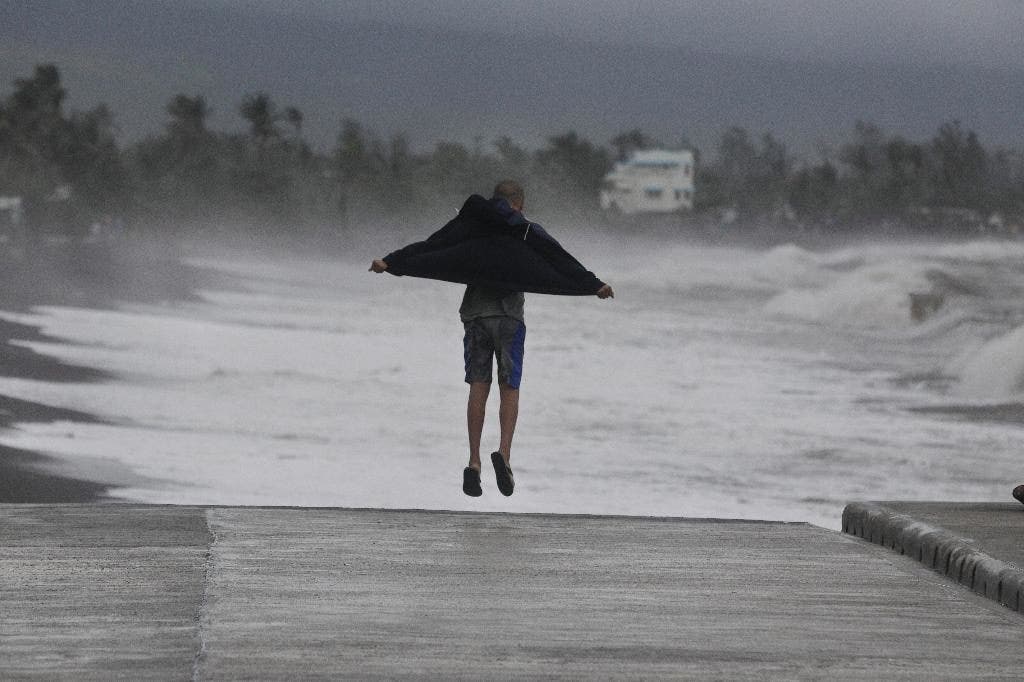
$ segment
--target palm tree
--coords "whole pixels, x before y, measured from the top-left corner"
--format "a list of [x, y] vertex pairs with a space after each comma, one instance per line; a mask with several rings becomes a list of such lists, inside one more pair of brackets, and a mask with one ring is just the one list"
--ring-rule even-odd
[[263, 146], [269, 139], [279, 137], [280, 133], [276, 126], [277, 121], [281, 118], [270, 98], [266, 93], [259, 92], [254, 94], [248, 94], [244, 97], [239, 109], [241, 114], [250, 124], [250, 133], [259, 146]]
[[206, 133], [206, 121], [211, 111], [204, 98], [200, 95], [192, 97], [182, 94], [178, 94], [167, 104], [166, 111], [171, 117], [171, 121], [168, 125], [171, 133], [192, 138], [200, 137]]
[[293, 106], [285, 108], [284, 116], [285, 120], [293, 127], [296, 138], [301, 137], [302, 126], [304, 119], [303, 113], [297, 108]]

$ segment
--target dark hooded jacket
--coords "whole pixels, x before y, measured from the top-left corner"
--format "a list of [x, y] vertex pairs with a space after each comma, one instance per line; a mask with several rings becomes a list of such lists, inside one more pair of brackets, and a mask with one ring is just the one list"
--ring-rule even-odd
[[499, 290], [561, 295], [594, 295], [604, 284], [591, 272], [587, 270], [538, 224], [530, 222], [503, 199], [487, 199], [473, 194], [466, 201], [456, 217], [424, 241], [414, 243], [389, 254], [383, 259], [388, 265], [387, 272], [399, 276], [405, 275], [468, 284], [475, 284]]

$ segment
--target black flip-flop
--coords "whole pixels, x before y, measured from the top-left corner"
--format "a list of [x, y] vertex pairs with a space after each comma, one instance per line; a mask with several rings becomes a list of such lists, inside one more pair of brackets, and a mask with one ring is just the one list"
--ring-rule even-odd
[[470, 466], [464, 469], [463, 492], [467, 495], [473, 497], [478, 497], [482, 495], [482, 491], [480, 481], [480, 472]]
[[494, 467], [498, 489], [504, 496], [511, 496], [514, 491], [514, 482], [512, 470], [505, 461], [501, 453], [497, 451], [491, 454], [492, 463]]

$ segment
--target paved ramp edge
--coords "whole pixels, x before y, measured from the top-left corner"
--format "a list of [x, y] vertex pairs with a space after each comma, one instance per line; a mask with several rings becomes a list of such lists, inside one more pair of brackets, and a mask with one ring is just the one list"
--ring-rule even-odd
[[207, 631], [209, 627], [209, 609], [211, 586], [211, 579], [214, 568], [216, 546], [219, 539], [211, 519], [211, 511], [207, 509], [203, 511], [209, 542], [204, 556], [203, 577], [203, 591], [195, 615], [195, 635], [196, 645], [195, 654], [192, 661], [191, 678], [192, 682], [197, 682], [201, 679], [202, 669], [205, 663], [207, 654]]
[[842, 531], [912, 558], [979, 594], [996, 601], [1018, 612], [1024, 612], [1024, 571], [1014, 565], [995, 558], [978, 549], [969, 541], [943, 528], [925, 523], [876, 503], [851, 503], [845, 507], [842, 517]]

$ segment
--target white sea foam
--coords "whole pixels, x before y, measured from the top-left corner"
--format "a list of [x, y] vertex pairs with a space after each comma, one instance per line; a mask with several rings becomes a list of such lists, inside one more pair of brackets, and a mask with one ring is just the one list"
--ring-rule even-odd
[[865, 265], [850, 272], [835, 274], [830, 282], [822, 286], [811, 288], [801, 287], [784, 291], [766, 304], [768, 314], [780, 315], [817, 322], [825, 322], [863, 328], [900, 328], [908, 326], [912, 322], [910, 314], [910, 293], [928, 292], [933, 288], [922, 265], [913, 262], [894, 260], [885, 263]]
[[[466, 449], [457, 285], [365, 273], [365, 264], [291, 258], [208, 260], [203, 263], [244, 277], [244, 290], [204, 292], [203, 302], [105, 311], [51, 307], [2, 317], [38, 326], [63, 342], [25, 344], [70, 362], [109, 370], [116, 379], [96, 384], [58, 384], [0, 378], [0, 393], [97, 413], [107, 424], [28, 424], [0, 435], [0, 442], [68, 457], [109, 457], [122, 461], [150, 482], [122, 492], [129, 498], [154, 502], [398, 507], [733, 517], [806, 520], [835, 528], [844, 502], [855, 498], [1002, 499], [1019, 472], [1020, 424], [956, 419], [907, 409], [956, 399], [917, 381], [893, 381], [905, 375], [950, 372], [961, 379], [957, 392], [998, 388], [985, 372], [1004, 373], [1010, 395], [1020, 387], [1024, 310], [1016, 295], [1024, 281], [1009, 265], [1017, 251], [967, 245], [860, 247], [822, 254], [788, 246], [768, 251], [634, 244], [623, 258], [604, 252], [587, 264], [616, 287], [616, 299], [528, 296], [526, 373], [513, 463], [519, 485], [513, 498], [501, 498], [486, 478], [484, 498], [464, 498], [459, 487]], [[954, 279], [984, 283], [984, 296], [951, 293], [937, 316], [917, 325], [909, 318], [908, 293], [935, 285], [936, 268]], [[492, 413], [485, 435], [485, 448], [497, 442]]]
[[1024, 325], [1007, 333], [967, 349], [951, 362], [948, 370], [959, 378], [957, 394], [969, 400], [991, 402], [1006, 402], [1024, 398]]
[[821, 284], [825, 276], [822, 270], [823, 259], [816, 254], [795, 245], [790, 244], [773, 248], [763, 255], [757, 256], [751, 265], [751, 273], [755, 281], [766, 284], [777, 290], [783, 290], [793, 287], [807, 287]]

